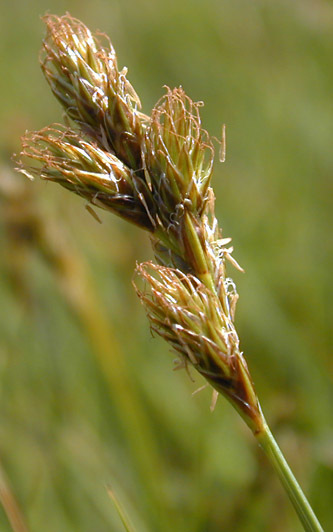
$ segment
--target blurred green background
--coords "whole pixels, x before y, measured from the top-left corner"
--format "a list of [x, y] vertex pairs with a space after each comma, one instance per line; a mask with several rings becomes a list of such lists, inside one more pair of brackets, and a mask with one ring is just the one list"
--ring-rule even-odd
[[[129, 78], [140, 96], [146, 114], [163, 93], [162, 85], [182, 86], [194, 100], [203, 100], [202, 125], [219, 138], [223, 122], [227, 127], [227, 160], [223, 165], [216, 161], [213, 184], [217, 198], [217, 214], [226, 236], [233, 236], [235, 255], [247, 274], [229, 271], [237, 283], [240, 296], [236, 324], [266, 417], [326, 531], [333, 530], [332, 359], [332, 259], [333, 7], [331, 1], [189, 0], [103, 0], [41, 1], [12, 0], [0, 9], [1, 82], [0, 129], [0, 495], [17, 519], [16, 532], [116, 532], [124, 530], [106, 488], [112, 488], [139, 532], [296, 532], [302, 529], [275, 475], [243, 422], [222, 398], [213, 414], [209, 410], [210, 390], [191, 395], [203, 383], [197, 376], [193, 384], [185, 372], [172, 372], [174, 357], [163, 340], [151, 338], [144, 313], [131, 284], [135, 262], [152, 258], [148, 235], [109, 214], [99, 213], [103, 222], [100, 226], [84, 208], [84, 201], [49, 183], [30, 183], [14, 173], [10, 155], [19, 150], [19, 138], [26, 129], [36, 129], [62, 120], [62, 113], [39, 69], [38, 54], [45, 29], [39, 17], [47, 12], [61, 14], [67, 12], [109, 35], [118, 53], [119, 65], [129, 67]], [[11, 531], [6, 514], [0, 508], [0, 531]], [[23, 515], [21, 520], [10, 490]]]

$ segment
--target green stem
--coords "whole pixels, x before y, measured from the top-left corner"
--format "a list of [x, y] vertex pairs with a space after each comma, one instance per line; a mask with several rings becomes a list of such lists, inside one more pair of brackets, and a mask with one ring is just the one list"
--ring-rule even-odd
[[133, 528], [120, 503], [114, 491], [110, 488], [107, 489], [108, 493], [115, 506], [116, 509], [122, 523], [126, 531], [127, 532], [135, 532], [134, 528]]
[[306, 532], [324, 532], [317, 518], [297, 481], [294, 476], [277, 443], [274, 438], [266, 422], [264, 424], [264, 429], [256, 435], [258, 441], [277, 473], [301, 521]]

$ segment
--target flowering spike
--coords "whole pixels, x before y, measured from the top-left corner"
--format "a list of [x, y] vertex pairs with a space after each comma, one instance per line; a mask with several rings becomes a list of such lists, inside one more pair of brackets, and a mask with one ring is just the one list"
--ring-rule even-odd
[[149, 262], [138, 265], [136, 271], [139, 277], [144, 280], [144, 287], [141, 291], [135, 284], [138, 295], [145, 308], [153, 331], [166, 339], [181, 356], [195, 367], [217, 391], [227, 397], [234, 405], [251, 428], [255, 431], [260, 423], [261, 414], [258, 402], [245, 360], [239, 349], [239, 340], [230, 315], [225, 313], [217, 296], [213, 294], [205, 285], [194, 276], [185, 274], [179, 270], [156, 265]]
[[[145, 208], [139, 196], [135, 173], [112, 154], [83, 139], [76, 133], [59, 125], [55, 125], [36, 132], [28, 133], [22, 140], [23, 148], [21, 154], [22, 159], [18, 164], [18, 170], [32, 179], [37, 176], [47, 180], [56, 182], [86, 199], [91, 203], [104, 209], [112, 211], [121, 216], [146, 229], [152, 231], [153, 227]], [[144, 183], [139, 183], [142, 190]], [[147, 189], [146, 197], [150, 196]]]
[[138, 97], [126, 77], [126, 69], [119, 71], [115, 51], [107, 37], [105, 47], [99, 39], [81, 22], [68, 15], [60, 17], [48, 15], [43, 18], [47, 27], [47, 33], [43, 43], [43, 51], [41, 59], [42, 70], [54, 94], [66, 110], [67, 115], [72, 119], [103, 148], [110, 150], [123, 162], [131, 168], [140, 166], [142, 138], [147, 117], [140, 112], [141, 105]]
[[200, 215], [204, 208], [212, 170], [214, 152], [212, 144], [208, 135], [201, 127], [198, 104], [193, 102], [181, 87], [171, 90], [167, 87], [167, 93], [157, 104], [152, 112], [151, 120], [146, 130], [145, 140], [143, 146], [143, 158], [145, 167], [153, 188], [163, 206], [163, 217], [167, 226], [171, 213], [177, 220], [181, 217], [184, 206], [189, 210]]

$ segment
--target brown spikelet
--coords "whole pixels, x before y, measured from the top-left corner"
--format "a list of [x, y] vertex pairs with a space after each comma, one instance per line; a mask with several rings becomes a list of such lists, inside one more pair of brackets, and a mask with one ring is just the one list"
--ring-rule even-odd
[[139, 196], [138, 190], [140, 186], [149, 202], [149, 191], [144, 189], [144, 183], [138, 183], [135, 173], [125, 165], [114, 155], [83, 139], [74, 131], [56, 124], [40, 131], [27, 133], [22, 139], [22, 150], [17, 170], [32, 179], [37, 176], [50, 181], [56, 182], [71, 191], [83, 197], [94, 205], [113, 212], [152, 232], [153, 227], [146, 210]]
[[131, 168], [141, 167], [141, 144], [147, 117], [140, 112], [141, 102], [126, 76], [126, 69], [119, 70], [115, 51], [109, 39], [103, 35], [104, 44], [81, 22], [68, 15], [63, 16], [47, 15], [43, 19], [47, 27], [47, 32], [43, 44], [41, 59], [42, 69], [52, 91], [65, 109], [69, 117], [73, 120], [102, 147], [113, 151], [118, 158]]
[[147, 128], [143, 148], [143, 158], [147, 174], [151, 183], [151, 187], [163, 207], [162, 216], [165, 226], [181, 218], [185, 207], [192, 212], [201, 213], [204, 207], [212, 171], [214, 151], [208, 134], [202, 129], [200, 120], [199, 109], [200, 104], [192, 102], [181, 87], [172, 90], [167, 87], [167, 93], [157, 104], [152, 111], [151, 120]]
[[254, 389], [244, 358], [239, 348], [239, 340], [230, 313], [226, 314], [218, 297], [209, 290], [199, 279], [192, 275], [185, 275], [182, 271], [161, 266], [149, 262], [138, 265], [136, 270], [138, 277], [144, 280], [144, 286], [141, 290], [135, 282], [135, 286], [138, 294], [146, 310], [152, 330], [167, 340], [172, 346], [186, 361], [194, 366], [218, 392], [226, 396], [240, 412], [251, 428], [256, 428], [261, 417], [258, 401]]

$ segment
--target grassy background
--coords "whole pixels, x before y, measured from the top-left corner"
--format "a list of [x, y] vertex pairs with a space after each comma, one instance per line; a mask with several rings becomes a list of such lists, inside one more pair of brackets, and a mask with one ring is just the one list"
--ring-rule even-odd
[[[240, 294], [236, 324], [266, 417], [325, 529], [333, 530], [332, 385], [332, 171], [333, 3], [323, 0], [268, 1], [224, 0], [151, 2], [147, 0], [12, 1], [1, 8], [0, 41], [2, 59], [0, 128], [0, 495], [5, 476], [20, 505], [31, 532], [121, 532], [122, 526], [105, 488], [111, 485], [139, 532], [296, 532], [302, 530], [273, 472], [240, 419], [223, 399], [211, 415], [209, 390], [190, 396], [202, 381], [191, 382], [185, 372], [172, 372], [173, 355], [161, 340], [151, 338], [144, 313], [130, 285], [136, 260], [151, 259], [148, 236], [118, 219], [101, 212], [101, 226], [84, 210], [84, 202], [51, 184], [26, 182], [13, 173], [10, 157], [18, 148], [21, 133], [61, 120], [62, 112], [50, 93], [40, 71], [37, 58], [44, 29], [39, 17], [47, 11], [62, 14], [67, 10], [91, 27], [109, 34], [118, 53], [119, 64], [129, 66], [129, 77], [141, 98], [147, 114], [163, 92], [162, 85], [182, 85], [194, 100], [204, 100], [203, 125], [214, 135], [219, 136], [222, 122], [227, 124], [227, 160], [223, 165], [216, 162], [213, 183], [217, 198], [217, 213], [225, 235], [234, 237], [235, 256], [246, 270], [245, 276], [231, 270]], [[0, 530], [11, 530], [4, 512], [0, 508]]]

